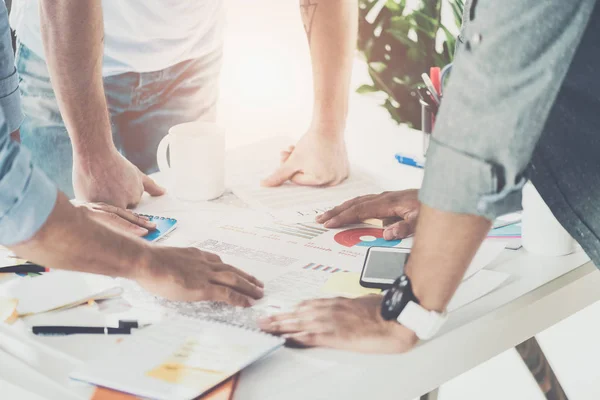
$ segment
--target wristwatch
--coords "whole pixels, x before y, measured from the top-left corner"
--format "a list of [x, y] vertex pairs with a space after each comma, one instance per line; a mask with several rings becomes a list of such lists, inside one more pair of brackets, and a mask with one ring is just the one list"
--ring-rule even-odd
[[385, 293], [381, 308], [381, 315], [386, 320], [395, 320], [402, 325], [411, 330], [422, 340], [427, 340], [433, 337], [447, 320], [447, 314], [428, 310], [422, 307], [413, 292], [411, 282], [408, 276], [402, 275], [395, 281], [390, 289]]

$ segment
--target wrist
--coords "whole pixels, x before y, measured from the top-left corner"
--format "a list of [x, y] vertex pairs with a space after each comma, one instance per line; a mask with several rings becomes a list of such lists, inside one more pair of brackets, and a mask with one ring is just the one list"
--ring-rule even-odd
[[104, 128], [83, 134], [71, 134], [73, 146], [73, 160], [82, 163], [94, 163], [100, 160], [105, 160], [118, 152], [112, 139], [110, 125], [108, 128]]
[[85, 172], [90, 173], [99, 168], [103, 168], [103, 170], [109, 161], [119, 154], [119, 153], [113, 143], [110, 144], [96, 145], [73, 147], [73, 163], [81, 170]]
[[134, 267], [130, 269], [130, 274], [127, 278], [139, 281], [140, 280], [147, 280], [156, 274], [156, 270], [155, 266], [156, 262], [156, 255], [153, 247], [144, 242], [139, 241], [141, 247], [140, 251], [134, 255], [134, 258], [130, 264]]
[[436, 289], [437, 285], [432, 282], [422, 279], [424, 278], [418, 274], [413, 273], [415, 268], [409, 263], [406, 267], [406, 275], [410, 278], [413, 292], [419, 303], [422, 307], [430, 311], [434, 311], [440, 313], [444, 312], [446, 309], [450, 299], [446, 299], [442, 294], [446, 292], [441, 290]]
[[335, 111], [334, 107], [315, 107], [312, 120], [311, 127], [313, 130], [317, 130], [332, 138], [343, 138], [344, 132], [346, 127], [347, 111], [346, 107], [340, 110]]

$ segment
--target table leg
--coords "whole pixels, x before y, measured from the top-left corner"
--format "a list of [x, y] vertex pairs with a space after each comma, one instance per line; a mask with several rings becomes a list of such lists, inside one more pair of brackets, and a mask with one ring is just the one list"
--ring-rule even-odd
[[531, 338], [516, 346], [517, 351], [530, 371], [545, 396], [549, 400], [568, 400], [564, 391], [546, 358], [535, 337]]
[[430, 392], [421, 396], [420, 399], [421, 400], [438, 400], [439, 390], [440, 389], [435, 389]]

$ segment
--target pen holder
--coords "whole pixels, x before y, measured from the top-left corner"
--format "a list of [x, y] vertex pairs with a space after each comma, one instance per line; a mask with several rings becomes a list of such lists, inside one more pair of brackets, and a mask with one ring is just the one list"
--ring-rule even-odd
[[426, 156], [427, 151], [429, 146], [430, 136], [432, 132], [434, 123], [434, 114], [431, 108], [426, 104], [421, 103], [421, 129], [423, 133], [423, 156]]

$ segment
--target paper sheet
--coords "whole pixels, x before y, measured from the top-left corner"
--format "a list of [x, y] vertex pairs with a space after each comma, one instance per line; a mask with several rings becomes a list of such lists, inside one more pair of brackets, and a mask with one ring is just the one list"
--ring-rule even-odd
[[53, 271], [34, 278], [26, 278], [13, 280], [0, 287], [0, 296], [19, 299], [17, 311], [20, 316], [38, 313], [81, 304], [91, 299], [97, 299], [117, 296], [121, 294], [122, 290], [113, 278], [99, 275], [66, 271]]
[[458, 288], [448, 306], [448, 312], [451, 312], [472, 302], [484, 296], [497, 288], [510, 277], [510, 274], [489, 270], [481, 270], [468, 279], [464, 280]]
[[331, 208], [355, 197], [368, 194], [380, 193], [382, 191], [380, 187], [372, 183], [373, 179], [363, 172], [354, 171], [348, 179], [339, 185], [332, 187], [316, 187], [300, 186], [289, 182], [279, 187], [273, 188], [261, 187], [257, 176], [248, 178], [245, 184], [238, 184], [232, 187], [233, 192], [246, 203], [255, 208], [268, 211], [274, 216], [287, 221], [313, 221], [317, 215]]

